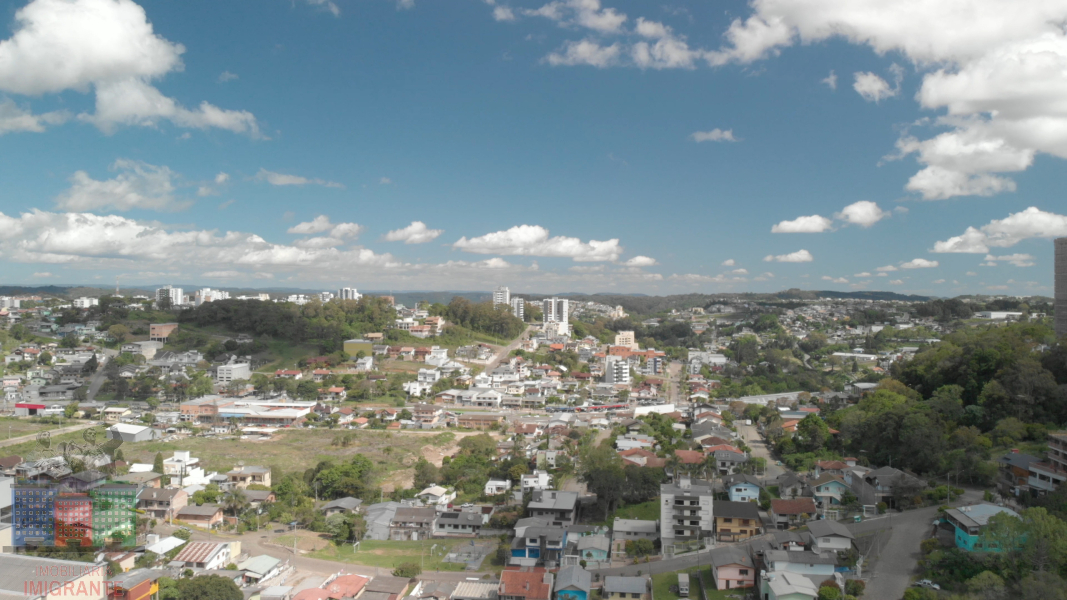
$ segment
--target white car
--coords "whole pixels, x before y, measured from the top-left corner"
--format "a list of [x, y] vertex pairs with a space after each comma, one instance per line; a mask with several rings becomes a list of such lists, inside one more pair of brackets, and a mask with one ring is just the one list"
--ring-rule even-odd
[[926, 588], [937, 590], [941, 590], [939, 584], [935, 583], [928, 579], [923, 579], [918, 581], [913, 585]]

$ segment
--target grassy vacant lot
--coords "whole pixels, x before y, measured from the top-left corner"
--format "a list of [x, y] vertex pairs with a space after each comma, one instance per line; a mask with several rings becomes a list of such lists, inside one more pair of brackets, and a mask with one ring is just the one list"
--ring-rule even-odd
[[[216, 437], [190, 437], [169, 442], [160, 441], [129, 443], [122, 445], [123, 454], [128, 462], [152, 463], [157, 451], [168, 457], [176, 450], [190, 450], [207, 471], [225, 472], [235, 467], [240, 460], [249, 465], [276, 467], [285, 472], [302, 471], [315, 466], [321, 460], [343, 461], [357, 454], [365, 455], [377, 465], [381, 474], [390, 480], [399, 474], [412, 473], [412, 467], [419, 457], [441, 452], [439, 446], [452, 445], [455, 434], [428, 434], [359, 430], [289, 429], [280, 431], [269, 441], [253, 441]], [[347, 434], [355, 435], [354, 443], [346, 448], [332, 444], [334, 439]]]
[[312, 357], [318, 355], [318, 350], [315, 346], [303, 344], [296, 344], [281, 340], [273, 340], [267, 343], [269, 350], [269, 359], [273, 361], [255, 370], [259, 372], [273, 372], [279, 369], [294, 369], [301, 358]]
[[643, 503], [625, 506], [616, 510], [615, 517], [625, 519], [656, 520], [660, 519], [660, 508], [657, 499]]
[[43, 423], [33, 418], [4, 417], [0, 417], [0, 440], [18, 437], [26, 435], [34, 434], [40, 431], [51, 430], [59, 428], [78, 424], [78, 421], [71, 420], [67, 420], [62, 424], [58, 425], [49, 423]]
[[[466, 566], [461, 563], [442, 563], [443, 557], [454, 547], [468, 543], [467, 540], [449, 540], [433, 539], [416, 541], [397, 541], [365, 540], [360, 543], [360, 547], [353, 552], [353, 545], [336, 546], [332, 544], [308, 555], [315, 558], [386, 568], [393, 568], [404, 562], [422, 563], [425, 572], [437, 570], [446, 571], [462, 571]], [[486, 558], [485, 565], [490, 561]]]
[[[0, 448], [0, 456], [20, 455], [24, 458], [28, 458], [34, 455], [37, 451], [37, 444], [36, 440], [30, 440], [19, 444], [7, 446]], [[75, 432], [52, 436], [50, 441], [52, 454], [58, 454], [57, 448], [59, 443], [64, 442], [73, 442], [84, 443], [83, 437], [83, 431]], [[72, 425], [78, 423], [78, 421], [74, 421], [67, 424]], [[98, 435], [97, 440], [100, 441], [103, 437]], [[23, 436], [33, 432], [28, 433], [24, 432]]]

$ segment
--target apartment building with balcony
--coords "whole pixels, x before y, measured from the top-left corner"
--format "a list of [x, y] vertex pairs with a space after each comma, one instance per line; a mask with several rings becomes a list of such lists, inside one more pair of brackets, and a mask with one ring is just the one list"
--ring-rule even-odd
[[682, 475], [677, 481], [661, 485], [661, 518], [660, 516], [662, 542], [664, 546], [675, 543], [710, 538], [714, 527], [713, 502], [714, 489], [710, 482], [694, 479]]

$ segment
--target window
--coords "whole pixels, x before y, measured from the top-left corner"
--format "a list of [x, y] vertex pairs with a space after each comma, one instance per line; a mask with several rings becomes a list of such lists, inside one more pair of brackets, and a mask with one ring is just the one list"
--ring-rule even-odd
[[739, 572], [740, 575], [745, 576], [749, 575], [749, 570], [747, 569], [740, 569]]
[[723, 521], [725, 523], [732, 523], [732, 518], [724, 518]]

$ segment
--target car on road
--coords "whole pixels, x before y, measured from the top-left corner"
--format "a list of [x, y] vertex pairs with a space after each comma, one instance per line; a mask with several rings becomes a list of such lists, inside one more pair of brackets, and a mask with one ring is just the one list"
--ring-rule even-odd
[[782, 462], [780, 461], [776, 461], [776, 466], [781, 466], [782, 464]]
[[915, 582], [913, 586], [926, 588], [936, 590], [940, 590], [940, 585], [928, 579], [922, 579]]

